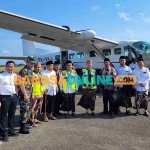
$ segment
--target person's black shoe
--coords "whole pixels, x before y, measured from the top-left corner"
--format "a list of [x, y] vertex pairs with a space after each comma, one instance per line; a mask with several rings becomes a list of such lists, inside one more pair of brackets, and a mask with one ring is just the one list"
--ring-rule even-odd
[[62, 115], [62, 113], [58, 112], [57, 115]]
[[27, 129], [26, 123], [21, 123], [21, 127], [19, 131], [20, 133], [25, 134], [29, 134], [31, 132], [28, 130]]
[[113, 119], [114, 115], [113, 113], [112, 113], [110, 113], [110, 117], [112, 117]]
[[102, 114], [108, 114], [108, 111], [103, 111]]
[[137, 111], [135, 114], [135, 116], [139, 116], [140, 113]]
[[28, 124], [26, 126], [27, 129], [31, 129], [33, 126], [34, 125]]
[[10, 136], [18, 136], [19, 134], [14, 131], [12, 132], [9, 131], [8, 134]]
[[131, 111], [130, 110], [126, 110], [126, 114], [129, 115], [131, 115]]
[[22, 134], [30, 134], [30, 131], [28, 130], [21, 130], [20, 128], [19, 132]]
[[116, 109], [115, 111], [114, 109], [114, 113], [119, 115], [120, 113], [121, 115], [121, 110], [120, 109]]
[[146, 111], [144, 115], [148, 117], [149, 115], [148, 111], [147, 113]]
[[133, 109], [137, 109], [136, 106], [133, 106]]
[[2, 141], [5, 142], [9, 141], [9, 139], [8, 135], [4, 135], [2, 138]]

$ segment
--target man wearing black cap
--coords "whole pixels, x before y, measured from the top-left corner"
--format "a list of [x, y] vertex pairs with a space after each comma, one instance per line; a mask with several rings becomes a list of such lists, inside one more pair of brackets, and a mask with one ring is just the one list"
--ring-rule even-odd
[[[104, 84], [103, 93], [103, 100], [104, 108], [103, 113], [106, 114], [108, 113], [108, 100], [109, 102], [109, 108], [110, 116], [113, 117], [114, 105], [113, 99], [112, 94], [113, 96], [114, 91], [117, 91], [117, 87], [113, 85], [110, 85]], [[110, 66], [110, 60], [109, 58], [105, 58], [104, 61], [104, 67], [102, 70], [101, 68], [100, 75], [105, 75], [105, 78], [107, 78], [107, 75], [112, 75], [112, 79], [113, 83], [116, 76], [116, 72], [114, 68]]]
[[[60, 111], [59, 113], [60, 109], [60, 106], [62, 102], [62, 94], [60, 93], [60, 89], [59, 84], [57, 84], [58, 88], [59, 89], [57, 95], [56, 93], [55, 107], [54, 114], [57, 115], [61, 115]], [[58, 60], [56, 61], [55, 62], [54, 66], [54, 70], [56, 73], [57, 79], [57, 83], [59, 83], [59, 79], [61, 74], [60, 65], [60, 61]]]
[[138, 65], [135, 57], [134, 59], [133, 57], [132, 62], [129, 66], [131, 69], [132, 70], [134, 70]]
[[49, 79], [48, 82], [49, 80], [48, 86], [48, 90], [46, 94], [47, 94], [47, 99], [48, 105], [47, 103], [46, 111], [49, 115], [48, 118], [53, 120], [57, 120], [56, 119], [53, 115], [54, 115], [54, 111], [55, 105], [56, 94], [58, 91], [57, 83], [53, 83], [50, 81], [51, 77], [51, 76], [55, 76], [56, 78], [56, 74], [54, 70], [53, 71], [54, 65], [52, 61], [47, 61], [46, 64], [47, 69], [42, 71], [42, 73], [41, 71], [42, 75], [47, 75], [48, 79]]
[[[118, 105], [125, 106], [126, 108], [126, 114], [129, 115], [131, 114], [130, 110], [127, 108], [132, 107], [131, 102], [131, 97], [129, 93], [128, 94], [127, 89], [129, 90], [129, 88], [126, 88], [128, 86], [124, 85], [118, 85], [117, 92], [118, 90], [118, 93], [127, 98], [123, 99], [122, 98], [122, 103]], [[130, 67], [125, 65], [126, 63], [126, 61], [125, 56], [120, 56], [119, 63], [120, 61], [120, 64], [117, 68], [116, 66], [116, 70], [117, 76], [122, 75], [131, 75], [132, 73], [132, 71]], [[120, 109], [119, 106], [116, 106], [115, 114], [116, 112], [117, 114], [120, 113]]]
[[[75, 94], [79, 93], [78, 92], [78, 81], [77, 81], [78, 79], [76, 71], [72, 69], [73, 65], [73, 64], [69, 59], [66, 63], [66, 69], [68, 70], [63, 70], [61, 75], [63, 76], [66, 81], [65, 83], [60, 84], [60, 90], [61, 94], [63, 91], [63, 102], [61, 108], [63, 111], [67, 111], [66, 118], [70, 117], [70, 115], [75, 116], [73, 117], [77, 117], [76, 113], [75, 112]], [[72, 114], [69, 113], [72, 112]]]
[[[21, 124], [20, 133], [24, 134], [28, 134], [30, 133], [28, 129], [27, 131], [27, 122], [29, 118], [27, 118], [29, 110], [30, 101], [31, 101], [32, 88], [32, 84], [22, 84], [21, 84], [19, 89], [18, 92], [20, 104], [20, 122]], [[23, 81], [26, 75], [29, 79], [31, 83], [32, 83], [32, 68], [34, 65], [36, 63], [34, 58], [29, 56], [28, 57], [26, 63], [26, 65], [20, 70], [19, 74], [22, 78]]]
[[137, 111], [135, 115], [138, 116], [139, 114], [139, 108], [144, 108], [145, 110], [145, 114], [143, 115], [148, 116], [149, 116], [147, 109], [148, 107], [148, 92], [149, 86], [150, 76], [150, 72], [148, 68], [144, 67], [144, 62], [142, 58], [139, 58], [138, 61], [138, 67], [133, 70], [133, 75], [137, 76], [136, 77], [136, 84], [134, 85], [135, 91], [136, 89], [135, 102]]

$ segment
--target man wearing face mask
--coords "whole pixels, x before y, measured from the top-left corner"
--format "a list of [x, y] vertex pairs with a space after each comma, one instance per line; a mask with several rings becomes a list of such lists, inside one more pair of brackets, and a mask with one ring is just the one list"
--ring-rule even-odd
[[135, 103], [137, 111], [135, 115], [138, 116], [139, 114], [139, 108], [142, 107], [145, 109], [145, 114], [143, 115], [148, 116], [149, 116], [147, 109], [148, 107], [148, 92], [149, 86], [150, 76], [150, 72], [148, 68], [144, 67], [144, 62], [142, 58], [139, 58], [138, 61], [138, 66], [137, 68], [133, 70], [133, 75], [137, 76], [136, 77], [136, 85], [135, 83], [134, 87], [136, 91], [135, 98]]
[[19, 96], [20, 106], [20, 122], [21, 124], [20, 133], [25, 134], [29, 134], [30, 132], [27, 128], [27, 122], [29, 118], [26, 117], [28, 117], [29, 107], [31, 99], [32, 91], [32, 68], [34, 65], [36, 63], [34, 58], [29, 56], [27, 59], [26, 64], [20, 71], [19, 74], [21, 76], [22, 80], [25, 80], [26, 76], [30, 81], [30, 84], [26, 83], [27, 84], [21, 84], [18, 92]]

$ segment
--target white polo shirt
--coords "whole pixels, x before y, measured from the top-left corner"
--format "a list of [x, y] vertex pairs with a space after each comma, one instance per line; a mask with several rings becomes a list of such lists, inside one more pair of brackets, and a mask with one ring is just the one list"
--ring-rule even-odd
[[9, 95], [16, 94], [14, 82], [14, 76], [17, 74], [14, 73], [10, 74], [6, 71], [5, 71], [1, 73], [0, 74], [0, 94], [3, 95]]
[[51, 75], [55, 75], [56, 77], [56, 72], [54, 70], [50, 71], [46, 69], [47, 70], [44, 70], [40, 73], [43, 75], [47, 75], [49, 79], [48, 90], [47, 95], [52, 95], [50, 96], [56, 95], [56, 90], [57, 84], [50, 84], [50, 77]]

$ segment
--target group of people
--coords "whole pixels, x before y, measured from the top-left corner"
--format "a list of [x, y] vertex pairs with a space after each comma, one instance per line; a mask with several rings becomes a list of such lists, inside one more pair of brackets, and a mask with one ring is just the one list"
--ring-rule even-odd
[[[1, 108], [0, 129], [0, 133], [2, 137], [3, 141], [8, 141], [9, 137], [8, 135], [14, 136], [18, 136], [14, 129], [14, 125], [15, 113], [18, 100], [19, 98], [20, 108], [20, 128], [19, 132], [23, 134], [30, 134], [29, 128], [36, 126], [37, 123], [42, 123], [37, 118], [39, 111], [44, 113], [43, 120], [47, 123], [49, 119], [56, 120], [57, 115], [61, 115], [60, 110], [66, 111], [65, 117], [69, 118], [70, 116], [77, 117], [75, 106], [75, 96], [78, 92], [79, 85], [77, 73], [73, 66], [73, 63], [69, 60], [65, 62], [66, 69], [61, 71], [60, 68], [60, 62], [58, 61], [53, 62], [51, 61], [46, 62], [46, 70], [41, 71], [41, 62], [35, 62], [34, 58], [28, 56], [25, 66], [20, 70], [19, 75], [21, 76], [21, 80], [24, 81], [26, 76], [28, 76], [29, 80], [32, 81], [32, 76], [41, 77], [45, 75], [49, 77], [55, 75], [57, 82], [52, 84], [49, 82], [45, 87], [41, 82], [29, 84], [28, 83], [17, 85], [14, 84], [14, 77], [16, 74], [12, 71], [14, 71], [15, 63], [12, 61], [8, 61], [6, 64], [6, 70], [0, 73], [0, 94]], [[81, 84], [83, 93], [77, 105], [82, 106], [85, 110], [85, 117], [91, 115], [96, 116], [95, 109], [96, 92], [98, 85], [96, 80], [98, 80], [97, 75], [104, 75], [106, 79], [108, 74], [112, 76], [113, 84], [108, 84], [107, 85], [105, 81], [104, 84], [99, 84], [103, 92], [103, 114], [108, 114], [112, 117], [116, 114], [120, 114], [120, 106], [124, 106], [126, 109], [126, 114], [130, 116], [131, 112], [129, 109], [132, 105], [131, 100], [131, 96], [135, 95], [135, 106], [137, 110], [135, 114], [138, 117], [140, 108], [145, 108], [145, 116], [149, 116], [147, 109], [148, 107], [148, 91], [149, 87], [150, 73], [148, 68], [144, 67], [144, 63], [143, 59], [139, 58], [138, 61], [138, 66], [134, 69], [132, 69], [128, 66], [126, 66], [126, 60], [124, 56], [120, 56], [119, 60], [120, 64], [119, 66], [115, 68], [111, 67], [109, 58], [104, 58], [104, 67], [99, 72], [92, 68], [92, 60], [87, 60], [86, 64], [86, 68], [83, 68], [80, 75], [82, 78], [83, 83]], [[114, 82], [117, 75], [136, 75], [136, 83], [134, 86], [135, 91], [133, 94], [133, 85], [115, 85]], [[8, 125], [9, 131], [6, 130], [7, 126], [7, 118], [8, 120]], [[109, 103], [109, 110], [108, 107], [108, 101]], [[32, 69], [34, 65], [34, 71]], [[71, 84], [67, 82], [71, 81]], [[117, 93], [120, 96], [116, 96]], [[73, 81], [78, 81], [76, 82], [72, 82]]]

